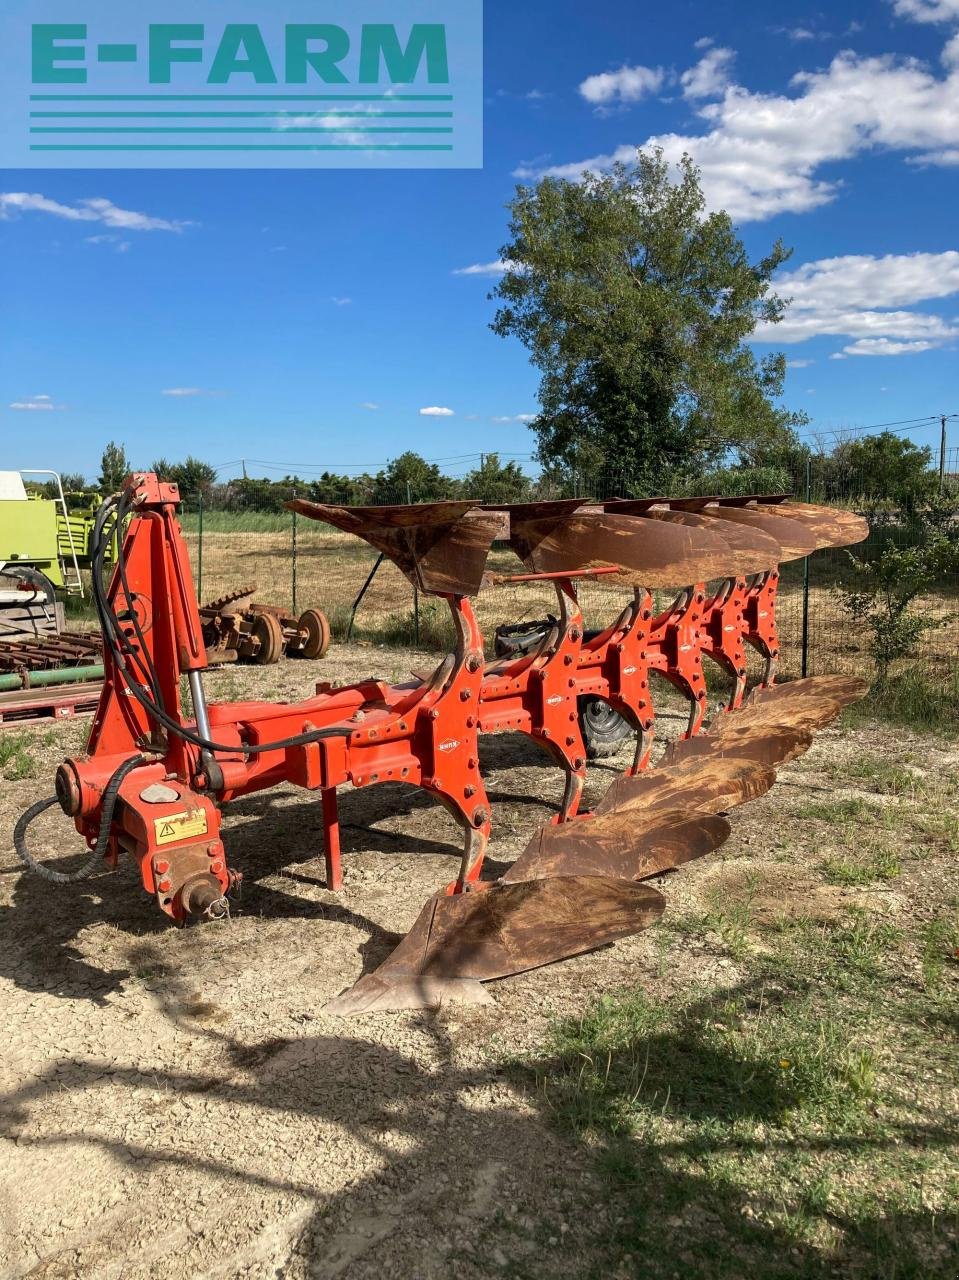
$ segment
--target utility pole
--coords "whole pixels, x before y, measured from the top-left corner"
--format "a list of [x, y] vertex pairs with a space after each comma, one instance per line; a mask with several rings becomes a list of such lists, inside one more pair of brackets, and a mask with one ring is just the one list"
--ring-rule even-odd
[[947, 416], [943, 414], [941, 417], [941, 437], [939, 463], [939, 492], [942, 493], [944, 485], [947, 432], [946, 426]]
[[243, 475], [244, 480], [248, 479], [245, 458], [241, 463]]

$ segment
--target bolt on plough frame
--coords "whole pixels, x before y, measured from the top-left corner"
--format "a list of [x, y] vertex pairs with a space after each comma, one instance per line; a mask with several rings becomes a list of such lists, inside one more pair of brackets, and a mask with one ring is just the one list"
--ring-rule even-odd
[[[334, 1013], [430, 1005], [452, 997], [484, 999], [481, 982], [577, 954], [648, 927], [663, 911], [664, 898], [640, 881], [712, 851], [730, 834], [723, 812], [769, 789], [777, 766], [808, 748], [812, 731], [866, 691], [863, 682], [830, 676], [775, 685], [779, 648], [774, 615], [780, 563], [865, 538], [867, 523], [851, 513], [791, 501], [787, 496], [546, 502], [488, 508], [468, 501], [376, 508], [346, 508], [295, 501], [292, 510], [358, 535], [393, 561], [417, 589], [447, 601], [457, 634], [456, 648], [430, 677], [396, 685], [373, 679], [338, 688], [319, 683], [315, 696], [296, 703], [207, 703], [201, 679], [207, 660], [188, 558], [177, 518], [178, 490], [151, 474], [134, 474], [98, 516], [97, 539], [104, 546], [130, 516], [119, 562], [105, 591], [96, 564], [94, 587], [105, 644], [106, 681], [85, 754], [59, 766], [55, 797], [31, 807], [18, 823], [15, 846], [24, 862], [51, 879], [76, 879], [129, 853], [138, 863], [144, 888], [171, 919], [224, 915], [240, 873], [231, 868], [221, 837], [221, 811], [232, 799], [286, 782], [321, 794], [328, 889], [342, 887], [336, 788], [399, 780], [422, 788], [446, 806], [465, 833], [459, 874], [429, 901], [411, 931], [386, 963], [329, 1006]], [[498, 882], [481, 879], [493, 814], [479, 767], [479, 736], [518, 730], [539, 744], [566, 774], [561, 810]], [[531, 651], [489, 663], [470, 597], [503, 581], [553, 581], [559, 603], [558, 617]], [[577, 711], [581, 697], [604, 699], [636, 733], [635, 759], [591, 815], [580, 813], [587, 754]], [[87, 842], [92, 857], [72, 878], [47, 870], [30, 855], [25, 838], [33, 816], [58, 801]], [[655, 715], [649, 688], [656, 671], [683, 693], [691, 705], [687, 730], [655, 769], [648, 767]], [[603, 578], [624, 586], [624, 608], [603, 631], [586, 633], [575, 590], [581, 578]], [[719, 664], [734, 680], [728, 706], [703, 733], [707, 704], [703, 658]], [[507, 540], [525, 569], [506, 578], [487, 572], [487, 557], [496, 540]], [[761, 685], [746, 700], [746, 646], [756, 649], [766, 662]], [[656, 615], [651, 591], [677, 589], [674, 605]], [[194, 714], [187, 718], [180, 697], [180, 675], [187, 676]]]

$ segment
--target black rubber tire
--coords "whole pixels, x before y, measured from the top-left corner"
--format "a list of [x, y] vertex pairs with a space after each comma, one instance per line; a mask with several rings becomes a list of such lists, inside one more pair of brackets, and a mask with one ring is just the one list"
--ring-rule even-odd
[[579, 723], [589, 759], [595, 759], [608, 757], [616, 754], [626, 742], [634, 737], [634, 731], [630, 724], [603, 699], [591, 696], [579, 698]]
[[525, 655], [537, 648], [555, 624], [557, 620], [551, 616], [546, 619], [517, 624], [505, 624], [497, 627], [494, 636], [494, 654], [496, 658], [502, 658]]

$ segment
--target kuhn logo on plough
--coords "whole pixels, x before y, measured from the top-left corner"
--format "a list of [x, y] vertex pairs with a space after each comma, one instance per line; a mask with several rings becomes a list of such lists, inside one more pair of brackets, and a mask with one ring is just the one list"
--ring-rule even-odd
[[[338, 1013], [436, 1004], [449, 997], [486, 999], [480, 983], [586, 951], [645, 928], [661, 915], [665, 900], [642, 880], [716, 849], [730, 833], [724, 812], [767, 791], [776, 767], [808, 748], [812, 732], [866, 690], [862, 682], [831, 676], [775, 685], [779, 649], [774, 612], [780, 562], [862, 539], [866, 523], [852, 514], [790, 501], [782, 497], [619, 500], [596, 504], [575, 500], [492, 508], [466, 501], [388, 508], [345, 508], [295, 501], [292, 509], [363, 538], [395, 563], [418, 589], [446, 600], [456, 628], [456, 651], [416, 687], [366, 683], [322, 692], [299, 703], [206, 704], [201, 676], [206, 660], [187, 553], [176, 517], [177, 489], [140, 473], [100, 509], [96, 533], [95, 595], [105, 643], [106, 682], [85, 754], [58, 769], [55, 797], [33, 806], [18, 822], [15, 845], [23, 861], [52, 879], [76, 879], [128, 853], [137, 861], [144, 887], [171, 918], [224, 915], [236, 880], [220, 837], [221, 808], [236, 798], [286, 781], [322, 796], [328, 888], [342, 886], [336, 787], [413, 777], [459, 819], [465, 838], [458, 876], [427, 903], [410, 933], [386, 961], [328, 1007]], [[480, 734], [519, 730], [543, 748], [566, 776], [558, 821], [541, 828], [514, 866], [492, 883], [481, 878], [492, 812], [478, 764]], [[507, 580], [553, 582], [560, 610], [533, 646], [489, 663], [470, 598], [483, 586], [490, 545], [505, 534], [525, 568]], [[633, 760], [589, 816], [579, 812], [589, 751], [574, 707], [597, 697], [627, 722], [637, 739]], [[68, 878], [33, 859], [25, 839], [32, 817], [58, 801], [93, 851], [84, 869]], [[691, 707], [686, 732], [654, 769], [649, 767], [654, 718], [649, 679], [655, 671], [683, 693]], [[631, 593], [616, 621], [595, 633], [584, 630], [575, 582], [606, 574]], [[733, 681], [729, 704], [702, 733], [707, 701], [703, 659], [719, 664]], [[101, 587], [104, 549], [130, 517], [119, 566], [107, 591]], [[758, 651], [766, 663], [760, 686], [746, 700], [746, 646]], [[131, 607], [133, 597], [172, 604], [143, 620]], [[655, 613], [651, 590], [679, 588], [671, 607]], [[187, 677], [195, 716], [184, 717], [179, 685]], [[359, 727], [375, 710], [377, 734]]]

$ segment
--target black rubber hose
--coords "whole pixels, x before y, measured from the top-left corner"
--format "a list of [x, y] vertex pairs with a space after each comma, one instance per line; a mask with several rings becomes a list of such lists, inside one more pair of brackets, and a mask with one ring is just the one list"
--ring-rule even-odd
[[130, 504], [118, 498], [112, 498], [100, 510], [94, 536], [94, 569], [92, 583], [95, 603], [105, 641], [130, 693], [153, 721], [180, 738], [210, 752], [237, 753], [255, 755], [293, 748], [329, 738], [349, 736], [354, 730], [352, 726], [333, 727], [315, 730], [288, 738], [260, 744], [223, 744], [205, 738], [182, 725], [165, 711], [149, 694], [129, 668], [125, 659], [129, 654], [142, 668], [142, 662], [123, 634], [116, 612], [102, 584], [102, 575], [104, 544], [103, 530], [106, 520], [105, 507], [117, 508], [118, 519], [122, 520]]
[[26, 837], [29, 826], [40, 814], [58, 803], [58, 797], [54, 796], [38, 802], [26, 810], [19, 819], [14, 830], [14, 845], [17, 855], [27, 868], [42, 878], [58, 884], [75, 883], [90, 877], [102, 864], [111, 832], [113, 814], [120, 786], [128, 774], [137, 767], [149, 762], [148, 758], [138, 755], [123, 762], [111, 777], [104, 792], [102, 805], [100, 826], [97, 841], [88, 861], [75, 873], [63, 873], [54, 871], [37, 861], [30, 853], [26, 844]]

